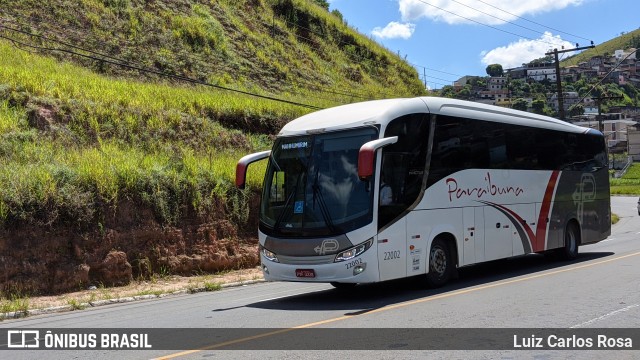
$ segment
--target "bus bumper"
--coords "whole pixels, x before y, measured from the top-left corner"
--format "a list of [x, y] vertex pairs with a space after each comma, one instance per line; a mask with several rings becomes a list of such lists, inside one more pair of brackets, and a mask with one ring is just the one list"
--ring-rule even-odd
[[270, 281], [315, 282], [324, 283], [332, 282], [349, 283], [369, 283], [379, 281], [379, 275], [377, 259], [377, 255], [374, 246], [362, 254], [350, 260], [341, 262], [325, 264], [285, 264], [269, 260], [261, 254], [261, 264], [265, 280]]

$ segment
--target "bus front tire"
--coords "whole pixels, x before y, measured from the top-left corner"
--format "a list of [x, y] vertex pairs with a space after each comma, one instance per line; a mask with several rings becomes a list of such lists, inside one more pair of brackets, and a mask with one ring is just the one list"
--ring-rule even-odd
[[426, 275], [427, 286], [435, 288], [444, 285], [451, 277], [453, 270], [453, 263], [450, 248], [446, 242], [440, 239], [435, 239], [432, 244], [429, 254], [429, 271]]

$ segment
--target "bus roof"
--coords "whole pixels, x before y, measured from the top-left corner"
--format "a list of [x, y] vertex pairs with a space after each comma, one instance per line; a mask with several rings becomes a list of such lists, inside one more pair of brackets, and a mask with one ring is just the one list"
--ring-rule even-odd
[[403, 115], [415, 113], [428, 113], [458, 117], [542, 128], [575, 133], [599, 132], [550, 117], [527, 112], [474, 102], [447, 98], [433, 97], [417, 97], [415, 98], [404, 98], [376, 100], [349, 104], [321, 110], [300, 117], [286, 124], [278, 135], [283, 136], [300, 135], [308, 133], [330, 131], [358, 127], [365, 125], [380, 125], [384, 128], [390, 121]]

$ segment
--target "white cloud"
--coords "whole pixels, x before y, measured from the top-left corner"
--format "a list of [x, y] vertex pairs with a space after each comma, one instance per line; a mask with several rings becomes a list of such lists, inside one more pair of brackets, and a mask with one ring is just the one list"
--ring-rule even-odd
[[[564, 46], [567, 49], [573, 48], [575, 45], [567, 41], [561, 39], [560, 36], [553, 36], [550, 32], [546, 32], [539, 39], [529, 40], [521, 39], [506, 46], [496, 48], [489, 51], [482, 51], [480, 54], [482, 63], [486, 65], [493, 64], [500, 64], [505, 69], [517, 67], [536, 59], [543, 57], [551, 49], [555, 48], [560, 49]], [[570, 56], [573, 52], [568, 52], [563, 56]]]
[[405, 23], [391, 22], [383, 28], [377, 27], [372, 30], [372, 35], [378, 38], [385, 39], [389, 39], [398, 38], [407, 39], [411, 37], [415, 30], [415, 25], [411, 23]]
[[[471, 23], [478, 22], [490, 25], [497, 25], [516, 20], [518, 16], [530, 15], [558, 10], [571, 6], [581, 5], [585, 0], [511, 0], [507, 1], [503, 0], [429, 0], [398, 0], [399, 8], [403, 21], [416, 21], [422, 17], [451, 24]], [[499, 8], [509, 13], [498, 10]]]

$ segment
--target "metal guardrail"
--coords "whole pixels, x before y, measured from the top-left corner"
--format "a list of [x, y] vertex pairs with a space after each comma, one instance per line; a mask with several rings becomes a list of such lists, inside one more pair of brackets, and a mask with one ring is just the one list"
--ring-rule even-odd
[[625, 164], [623, 168], [620, 170], [615, 171], [614, 176], [614, 178], [621, 178], [626, 173], [633, 162], [633, 160], [632, 156], [627, 156], [627, 159]]

